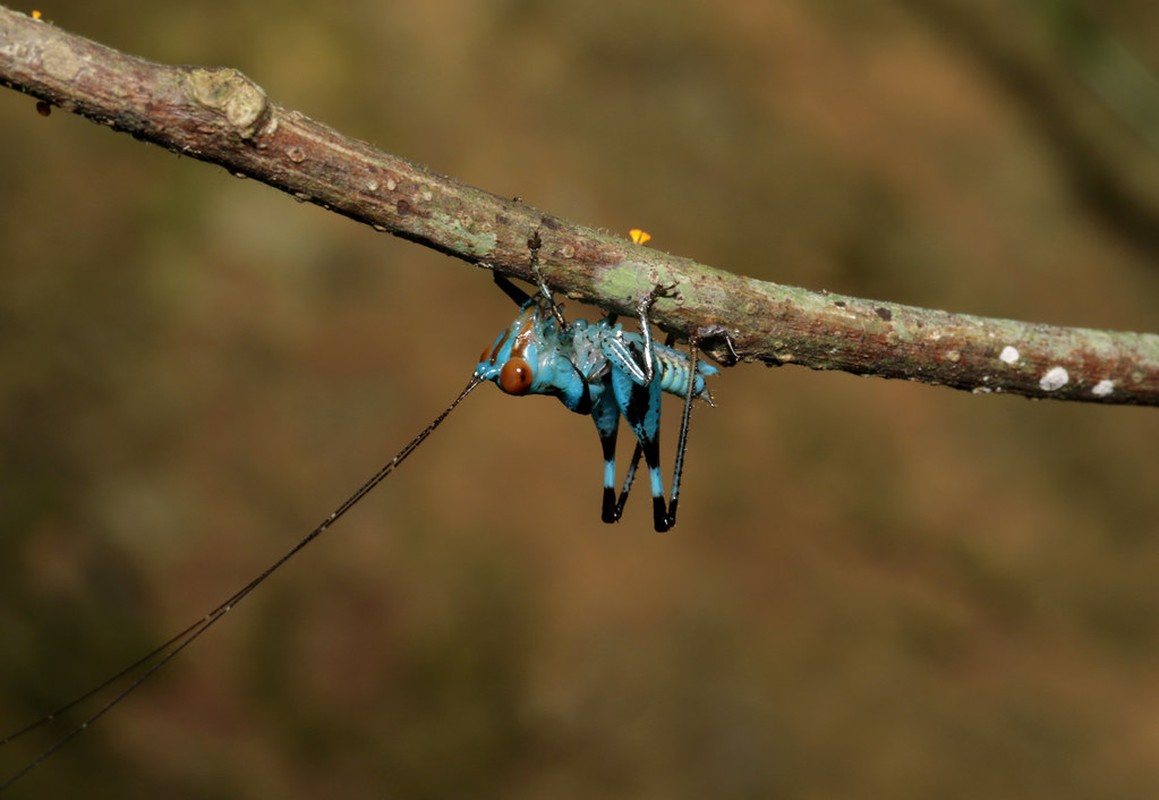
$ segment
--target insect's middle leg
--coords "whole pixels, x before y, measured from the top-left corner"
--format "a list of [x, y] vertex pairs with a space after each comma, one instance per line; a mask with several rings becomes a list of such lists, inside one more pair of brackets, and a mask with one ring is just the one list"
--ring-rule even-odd
[[646, 380], [650, 382], [654, 375], [654, 345], [651, 330], [650, 311], [656, 300], [662, 297], [670, 298], [675, 296], [675, 284], [667, 286], [657, 284], [637, 303], [637, 312], [644, 341], [642, 366]]
[[[655, 531], [666, 532], [671, 526], [672, 515], [666, 502], [659, 453], [662, 382], [656, 371], [655, 354], [648, 314], [657, 297], [670, 296], [673, 288], [658, 285], [641, 300], [637, 307], [640, 318], [643, 341], [635, 359], [645, 380], [639, 384], [622, 370], [613, 372], [610, 378], [611, 387], [620, 411], [634, 432], [637, 442], [633, 456], [615, 512], [615, 518], [619, 517], [631, 487], [639, 460], [642, 454], [649, 472]], [[674, 338], [669, 334], [669, 347]]]

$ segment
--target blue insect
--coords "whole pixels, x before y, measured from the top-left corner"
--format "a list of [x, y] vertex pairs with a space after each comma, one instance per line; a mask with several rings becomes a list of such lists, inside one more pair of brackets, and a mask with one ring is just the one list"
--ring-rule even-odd
[[[522, 308], [518, 317], [483, 353], [473, 375], [478, 379], [493, 381], [508, 395], [544, 394], [556, 396], [570, 411], [593, 416], [605, 461], [603, 485], [602, 520], [608, 524], [620, 519], [642, 453], [649, 471], [655, 531], [663, 532], [674, 526], [693, 398], [712, 403], [705, 379], [718, 373], [717, 368], [697, 359], [697, 342], [692, 340], [689, 354], [652, 341], [648, 312], [656, 299], [668, 293], [658, 286], [637, 304], [641, 333], [625, 332], [614, 314], [592, 323], [581, 320], [567, 322], [538, 273], [538, 236], [529, 239], [533, 271], [539, 281], [540, 291], [531, 297], [498, 274], [495, 282]], [[661, 400], [663, 391], [686, 399], [674, 466], [670, 501], [666, 503], [659, 459]], [[615, 490], [616, 441], [621, 416], [636, 435], [637, 444], [618, 499]]]

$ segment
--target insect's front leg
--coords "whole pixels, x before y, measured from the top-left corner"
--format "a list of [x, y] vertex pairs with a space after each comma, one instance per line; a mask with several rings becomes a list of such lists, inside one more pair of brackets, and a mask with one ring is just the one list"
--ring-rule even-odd
[[539, 266], [539, 255], [542, 245], [542, 241], [537, 228], [529, 236], [527, 241], [529, 256], [529, 267], [543, 297], [549, 305], [552, 313], [561, 329], [567, 328], [567, 324], [560, 307], [555, 301], [551, 290], [547, 285]]
[[505, 276], [497, 272], [492, 273], [493, 280], [498, 287], [521, 308], [525, 306], [530, 297], [525, 291], [516, 285], [509, 279]]

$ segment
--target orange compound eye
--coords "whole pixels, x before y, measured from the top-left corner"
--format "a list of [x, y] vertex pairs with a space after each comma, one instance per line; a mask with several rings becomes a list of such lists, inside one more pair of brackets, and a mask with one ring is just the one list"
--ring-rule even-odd
[[498, 385], [505, 393], [513, 395], [524, 395], [529, 389], [532, 382], [532, 373], [530, 365], [524, 360], [520, 358], [512, 358], [503, 365], [499, 378]]

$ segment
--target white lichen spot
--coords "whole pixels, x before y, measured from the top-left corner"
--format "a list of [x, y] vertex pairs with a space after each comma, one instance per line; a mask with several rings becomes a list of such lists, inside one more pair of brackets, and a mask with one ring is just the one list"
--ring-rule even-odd
[[396, 181], [392, 178], [388, 178], [386, 182], [386, 189], [389, 191], [394, 191], [397, 187]]
[[1106, 397], [1112, 394], [1114, 387], [1114, 381], [1107, 379], [1099, 381], [1092, 389], [1091, 392], [1095, 397]]
[[989, 387], [979, 386], [971, 389], [971, 394], [989, 394], [993, 392], [993, 389]]
[[999, 355], [999, 359], [1004, 362], [1012, 365], [1018, 362], [1020, 358], [1020, 354], [1016, 347], [1006, 345]]
[[1041, 378], [1039, 383], [1040, 387], [1043, 391], [1054, 391], [1061, 388], [1069, 382], [1069, 375], [1066, 369], [1060, 366], [1056, 366], [1047, 371]]
[[378, 181], [372, 178], [367, 182], [366, 187], [368, 191], [372, 193], [377, 192], [379, 185]]

